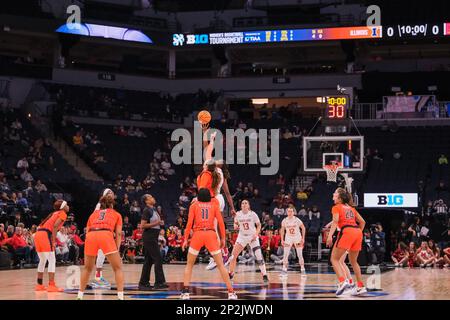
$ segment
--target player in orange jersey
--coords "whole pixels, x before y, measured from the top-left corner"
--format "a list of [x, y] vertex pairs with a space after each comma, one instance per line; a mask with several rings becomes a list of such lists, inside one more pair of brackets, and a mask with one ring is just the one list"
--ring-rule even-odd
[[[56, 200], [53, 206], [55, 211], [49, 214], [40, 224], [36, 232], [34, 240], [36, 251], [39, 257], [39, 263], [37, 271], [37, 283], [34, 291], [61, 292], [64, 290], [57, 287], [54, 279], [56, 267], [55, 247], [56, 239], [56, 235], [58, 231], [63, 225], [67, 217], [67, 213], [70, 211], [66, 201], [62, 200]], [[43, 284], [43, 277], [47, 260], [48, 264], [49, 286], [46, 288]]]
[[120, 214], [113, 209], [114, 199], [110, 193], [100, 199], [101, 206], [99, 210], [95, 210], [89, 218], [87, 225], [87, 232], [85, 242], [85, 267], [81, 275], [80, 284], [78, 295], [80, 301], [83, 297], [84, 291], [91, 273], [95, 266], [96, 257], [99, 249], [101, 249], [111, 265], [115, 275], [118, 296], [119, 300], [124, 300], [124, 281], [121, 258], [119, 252], [122, 234], [122, 218]]
[[[180, 298], [186, 300], [190, 298], [189, 293], [189, 286], [192, 274], [192, 270], [199, 252], [204, 245], [216, 262], [218, 269], [228, 289], [228, 299], [232, 300], [236, 300], [237, 296], [234, 291], [227, 271], [223, 263], [223, 259], [221, 253], [221, 248], [224, 248], [226, 239], [224, 222], [219, 207], [217, 199], [211, 197], [210, 191], [205, 188], [200, 188], [198, 195], [197, 200], [192, 203], [189, 210], [188, 222], [184, 233], [185, 239], [182, 247], [184, 251], [187, 246], [191, 230], [193, 230], [193, 234], [191, 238], [187, 259], [187, 263], [184, 276], [184, 287]], [[218, 239], [214, 224], [214, 219], [217, 219], [219, 230], [220, 244]]]
[[350, 291], [350, 284], [346, 278], [346, 272], [342, 267], [341, 258], [348, 250], [348, 256], [357, 280], [357, 286], [351, 292], [352, 295], [360, 295], [368, 292], [364, 286], [360, 267], [357, 261], [358, 255], [362, 248], [363, 232], [365, 225], [365, 221], [356, 210], [353, 206], [353, 202], [351, 194], [343, 188], [337, 188], [333, 195], [333, 200], [335, 204], [332, 209], [333, 218], [331, 228], [327, 240], [327, 246], [331, 248], [333, 240], [332, 236], [338, 227], [340, 230], [337, 240], [332, 250], [331, 261], [334, 271], [338, 277], [339, 283], [338, 288], [336, 292], [336, 296], [342, 296], [346, 291]]

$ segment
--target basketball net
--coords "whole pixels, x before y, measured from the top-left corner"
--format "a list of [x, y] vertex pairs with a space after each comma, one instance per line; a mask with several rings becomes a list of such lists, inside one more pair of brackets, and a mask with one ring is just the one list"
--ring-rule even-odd
[[327, 176], [327, 181], [330, 182], [336, 182], [337, 178], [337, 174], [339, 169], [339, 165], [335, 164], [329, 164], [331, 165], [326, 165], [323, 167], [326, 172]]

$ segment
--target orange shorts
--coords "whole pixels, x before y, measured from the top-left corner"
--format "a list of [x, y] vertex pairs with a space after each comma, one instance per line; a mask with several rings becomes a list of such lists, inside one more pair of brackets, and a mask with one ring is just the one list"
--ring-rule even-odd
[[98, 250], [101, 249], [105, 255], [111, 254], [119, 251], [118, 250], [113, 234], [113, 232], [105, 230], [99, 231], [91, 231], [86, 234], [85, 247], [84, 251], [86, 256], [97, 256]]
[[45, 231], [39, 231], [39, 230], [35, 232], [34, 240], [36, 252], [50, 252], [54, 251], [54, 246], [51, 246], [51, 233], [49, 233]]
[[363, 234], [360, 228], [359, 228], [348, 227], [339, 232], [338, 237], [336, 243], [336, 247], [342, 249], [344, 249], [350, 251], [361, 251], [362, 247]]
[[215, 255], [221, 252], [219, 240], [216, 232], [212, 230], [206, 231], [194, 231], [191, 241], [190, 240], [189, 252], [193, 254], [198, 254], [204, 245], [211, 255]]

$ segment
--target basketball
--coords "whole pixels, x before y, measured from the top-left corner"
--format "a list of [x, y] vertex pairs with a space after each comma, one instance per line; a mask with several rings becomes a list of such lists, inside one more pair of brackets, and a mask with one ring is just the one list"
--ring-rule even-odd
[[202, 124], [206, 124], [210, 122], [211, 120], [211, 115], [208, 111], [204, 110], [202, 111], [200, 111], [198, 115], [198, 121]]

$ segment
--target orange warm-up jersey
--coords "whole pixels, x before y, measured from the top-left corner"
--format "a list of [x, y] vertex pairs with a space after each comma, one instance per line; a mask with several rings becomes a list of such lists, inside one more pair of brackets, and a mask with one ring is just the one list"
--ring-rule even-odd
[[[55, 224], [58, 219], [58, 218], [62, 220], [62, 222], [66, 221], [67, 217], [67, 215], [65, 211], [63, 210], [58, 210], [60, 211], [55, 211], [48, 220], [43, 223], [42, 222], [39, 226], [39, 228], [46, 229], [52, 232]], [[61, 222], [60, 227], [64, 224], [62, 223]]]
[[210, 191], [211, 197], [214, 197], [215, 195], [214, 191], [212, 188], [212, 184], [213, 180], [212, 173], [206, 170], [204, 170], [198, 175], [197, 180], [197, 187], [199, 191], [202, 188], [206, 188]]
[[111, 232], [115, 232], [117, 226], [120, 226], [120, 230], [123, 224], [121, 215], [113, 209], [109, 208], [107, 209], [102, 209], [96, 210], [90, 215], [87, 225], [88, 231], [89, 233], [89, 229], [107, 229], [111, 231]]
[[217, 221], [220, 233], [224, 236], [225, 234], [225, 227], [224, 223], [223, 218], [220, 212], [219, 201], [213, 197], [210, 202], [204, 202], [194, 201], [190, 206], [187, 225], [184, 233], [187, 238], [192, 230], [215, 230], [215, 218]]
[[339, 214], [338, 228], [341, 229], [344, 225], [356, 226], [358, 225], [356, 220], [357, 212], [354, 208], [348, 205], [341, 204], [337, 204], [332, 207], [332, 214]]

